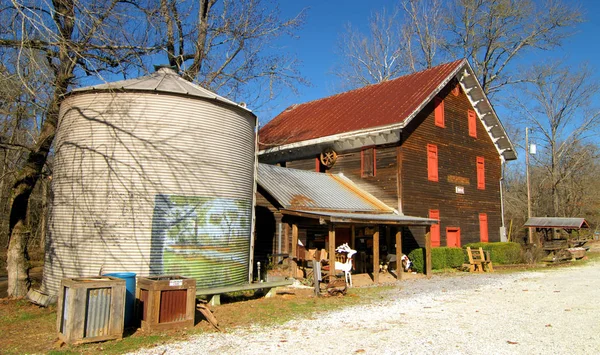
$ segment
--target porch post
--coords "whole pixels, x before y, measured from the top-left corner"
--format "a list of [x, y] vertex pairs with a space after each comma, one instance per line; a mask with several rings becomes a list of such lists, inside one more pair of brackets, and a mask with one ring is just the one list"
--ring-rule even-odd
[[297, 261], [296, 263], [297, 258], [298, 232], [298, 228], [297, 224], [292, 224], [292, 233], [291, 254], [289, 260], [290, 260], [291, 272], [291, 276], [296, 279], [297, 271]]
[[335, 241], [335, 227], [333, 223], [329, 223], [329, 236], [328, 243], [329, 249], [328, 247], [329, 259], [329, 275], [335, 275], [335, 248], [336, 250]]
[[[284, 226], [284, 244], [283, 253], [289, 255], [290, 241], [290, 227], [288, 223], [285, 223]], [[288, 257], [292, 257], [291, 255]]]
[[426, 226], [425, 243], [425, 266], [426, 264], [425, 273], [427, 278], [431, 278], [432, 271], [431, 258], [431, 239], [430, 226]]
[[379, 225], [375, 225], [375, 232], [373, 236], [373, 280], [375, 284], [379, 284]]
[[356, 233], [355, 226], [353, 223], [351, 226], [351, 245], [350, 245], [352, 249], [356, 249], [355, 246]]
[[402, 235], [400, 230], [399, 226], [395, 236], [396, 242], [395, 241], [396, 247], [396, 273], [398, 281], [403, 279], [403, 272], [404, 274], [403, 266], [401, 261], [402, 253]]

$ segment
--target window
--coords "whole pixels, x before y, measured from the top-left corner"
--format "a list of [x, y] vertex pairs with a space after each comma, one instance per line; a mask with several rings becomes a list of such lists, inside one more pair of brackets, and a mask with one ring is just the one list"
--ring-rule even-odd
[[445, 127], [444, 112], [444, 102], [442, 98], [436, 97], [434, 99], [434, 104], [435, 110], [434, 108], [435, 125], [441, 127]]
[[487, 214], [483, 213], [479, 213], [480, 237], [480, 241], [483, 242], [488, 242], [489, 238], [488, 237], [488, 227]]
[[477, 118], [476, 114], [474, 110], [468, 110], [468, 126], [469, 136], [476, 138], [477, 138]]
[[438, 153], [436, 145], [428, 144], [427, 147], [427, 158], [428, 176], [428, 180], [433, 181], [438, 181]]
[[485, 189], [485, 167], [484, 158], [482, 157], [477, 157], [476, 159], [477, 173], [477, 188], [483, 190]]
[[439, 210], [429, 210], [429, 218], [438, 220], [438, 224], [431, 225], [430, 234], [431, 232], [431, 243], [432, 247], [439, 247], [441, 244], [439, 218], [440, 220], [439, 214]]
[[361, 151], [361, 177], [372, 177], [376, 176], [376, 154], [374, 148], [366, 148]]

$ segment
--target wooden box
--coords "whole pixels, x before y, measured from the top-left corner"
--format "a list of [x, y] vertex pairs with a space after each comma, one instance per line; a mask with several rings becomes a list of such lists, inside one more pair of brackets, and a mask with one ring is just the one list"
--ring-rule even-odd
[[57, 327], [59, 339], [66, 343], [73, 344], [119, 339], [123, 337], [126, 287], [125, 280], [107, 276], [94, 276], [96, 277], [68, 278], [62, 280], [57, 307]]
[[136, 292], [136, 304], [138, 317], [141, 319], [141, 328], [148, 331], [169, 329], [180, 327], [193, 327], [195, 319], [196, 285], [195, 279], [185, 277], [177, 275], [162, 275], [164, 276], [142, 277], [138, 277]]

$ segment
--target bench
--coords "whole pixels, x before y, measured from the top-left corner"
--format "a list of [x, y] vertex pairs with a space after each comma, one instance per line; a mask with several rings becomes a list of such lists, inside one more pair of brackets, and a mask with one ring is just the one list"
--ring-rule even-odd
[[493, 272], [493, 268], [492, 263], [488, 255], [486, 255], [481, 247], [472, 249], [470, 247], [466, 247], [469, 261], [469, 272], [484, 272], [486, 268], [488, 272]]
[[288, 286], [293, 284], [293, 280], [284, 280], [280, 281], [251, 283], [239, 285], [220, 287], [200, 289], [196, 289], [196, 297], [201, 296], [208, 296], [208, 303], [212, 306], [220, 305], [220, 295], [227, 293], [261, 289], [265, 291], [265, 296], [266, 298], [274, 296], [274, 289], [277, 287]]

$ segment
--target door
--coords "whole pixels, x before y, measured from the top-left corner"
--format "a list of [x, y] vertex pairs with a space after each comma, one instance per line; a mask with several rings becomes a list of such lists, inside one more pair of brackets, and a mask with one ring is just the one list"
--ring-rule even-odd
[[480, 233], [480, 240], [481, 242], [485, 242], [487, 243], [489, 239], [488, 234], [488, 223], [487, 214], [483, 213], [481, 213], [480, 215], [479, 213]]
[[441, 243], [440, 232], [440, 223], [439, 225], [440, 215], [439, 210], [429, 210], [429, 218], [438, 220], [438, 224], [431, 225], [430, 231], [431, 235], [431, 243], [432, 247], [440, 247]]
[[460, 228], [456, 227], [447, 227], [446, 230], [447, 246], [450, 247], [461, 247], [460, 234]]

